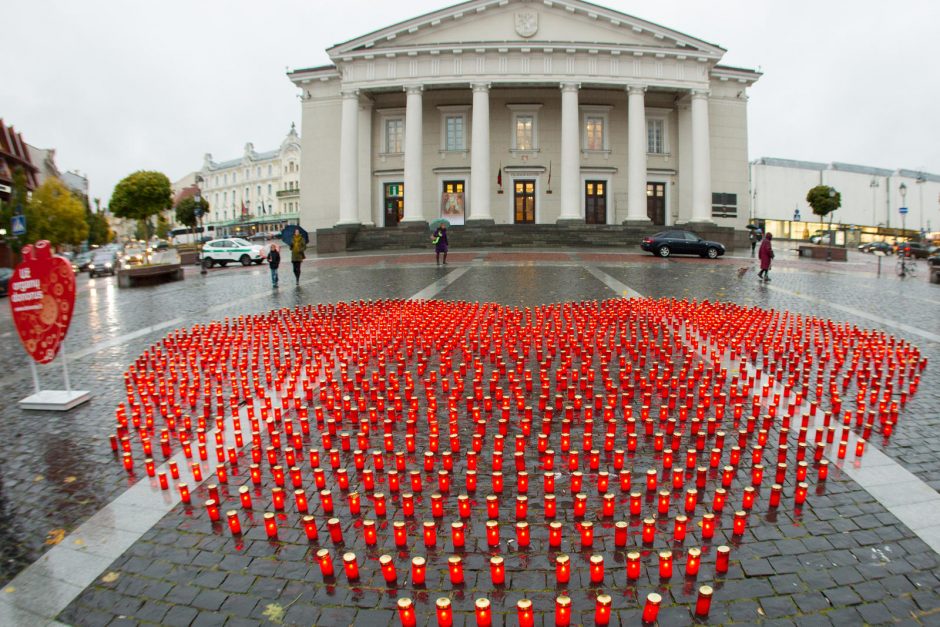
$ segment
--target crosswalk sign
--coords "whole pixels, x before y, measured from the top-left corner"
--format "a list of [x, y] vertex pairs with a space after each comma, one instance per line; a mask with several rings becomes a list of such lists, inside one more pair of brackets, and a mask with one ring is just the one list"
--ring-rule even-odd
[[12, 226], [12, 231], [13, 235], [18, 236], [26, 234], [26, 219], [24, 215], [14, 215], [11, 220]]

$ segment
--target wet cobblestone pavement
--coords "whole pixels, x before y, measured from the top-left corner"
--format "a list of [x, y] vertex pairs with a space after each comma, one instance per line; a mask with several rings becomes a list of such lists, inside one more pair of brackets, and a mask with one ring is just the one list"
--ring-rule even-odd
[[[665, 582], [655, 575], [656, 553], [668, 544], [643, 547], [641, 579], [626, 580], [627, 550], [613, 544], [614, 519], [597, 518], [595, 547], [584, 551], [573, 539], [577, 531], [566, 526], [564, 550], [571, 556], [574, 576], [568, 587], [555, 585], [555, 552], [542, 548], [544, 526], [533, 525], [533, 548], [524, 551], [512, 543], [514, 517], [510, 498], [501, 502], [507, 585], [493, 586], [482, 516], [470, 526], [464, 562], [465, 583], [454, 587], [448, 577], [451, 515], [437, 523], [439, 545], [431, 550], [419, 542], [421, 517], [409, 527], [410, 545], [403, 551], [392, 543], [388, 523], [402, 518], [391, 508], [376, 547], [365, 546], [360, 528], [344, 528], [345, 548], [332, 544], [322, 515], [318, 541], [309, 543], [295, 517], [274, 542], [266, 537], [259, 515], [269, 507], [262, 493], [240, 541], [205, 517], [206, 486], [194, 490], [193, 506], [177, 505], [99, 575], [57, 618], [67, 624], [399, 624], [395, 602], [401, 595], [415, 598], [419, 624], [434, 624], [434, 602], [440, 596], [452, 597], [455, 624], [473, 624], [473, 600], [486, 595], [493, 603], [494, 624], [518, 625], [513, 606], [520, 597], [534, 600], [537, 624], [553, 624], [555, 597], [566, 589], [572, 598], [573, 623], [594, 624], [595, 595], [601, 590], [612, 596], [613, 624], [638, 624], [647, 592], [663, 594], [660, 625], [689, 624], [699, 584], [716, 588], [707, 624], [936, 624], [940, 619], [938, 555], [871, 494], [833, 465], [828, 482], [812, 489], [803, 510], [756, 508], [742, 537], [723, 527], [712, 541], [673, 547], [679, 569], [689, 546], [702, 547], [702, 574], [694, 581], [678, 575]], [[220, 268], [203, 277], [191, 269], [182, 283], [119, 291], [113, 279], [80, 279], [77, 306], [68, 340], [73, 388], [92, 390], [93, 402], [65, 414], [19, 411], [15, 401], [33, 390], [28, 367], [5, 306], [0, 317], [0, 343], [5, 367], [0, 374], [0, 440], [0, 579], [4, 584], [131, 485], [131, 481], [108, 444], [117, 404], [125, 400], [123, 372], [138, 356], [176, 328], [308, 304], [411, 297], [444, 278], [433, 298], [448, 301], [484, 301], [517, 308], [620, 297], [587, 268], [598, 270], [646, 297], [723, 301], [832, 319], [881, 330], [916, 345], [931, 362], [889, 441], [873, 437], [870, 443], [935, 490], [940, 488], [940, 396], [936, 370], [940, 357], [940, 290], [921, 276], [913, 281], [875, 275], [874, 257], [851, 254], [849, 264], [827, 264], [780, 256], [770, 284], [757, 283], [753, 259], [731, 256], [713, 262], [697, 259], [661, 259], [625, 252], [480, 250], [454, 253], [447, 267], [434, 267], [432, 255], [417, 253], [322, 257], [306, 262], [300, 287], [285, 281], [272, 292], [266, 268]], [[247, 449], [242, 452], [241, 472], [223, 486], [222, 511], [239, 508], [238, 486], [249, 484]], [[428, 557], [428, 582], [416, 592], [409, 582], [410, 557]], [[388, 587], [377, 564], [379, 555], [392, 554], [400, 574], [398, 587]], [[592, 554], [605, 555], [608, 575], [600, 587], [586, 579]], [[362, 572], [359, 581], [350, 583], [342, 572], [342, 552], [355, 551]], [[322, 577], [315, 555], [318, 548], [329, 548], [338, 572], [334, 580]], [[715, 575], [715, 547], [732, 546], [730, 570], [722, 576]], [[44, 388], [61, 386], [60, 370], [55, 366], [40, 369]], [[559, 493], [559, 510], [572, 507], [567, 483]], [[631, 547], [642, 522], [629, 519]], [[767, 499], [770, 481], [765, 481], [759, 498]], [[592, 486], [591, 507], [601, 504]], [[304, 487], [314, 495], [308, 470]]]

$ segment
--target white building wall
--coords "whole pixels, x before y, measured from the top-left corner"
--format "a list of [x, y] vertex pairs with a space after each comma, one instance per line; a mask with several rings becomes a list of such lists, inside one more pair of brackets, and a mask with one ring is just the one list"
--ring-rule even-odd
[[300, 176], [301, 196], [300, 222], [306, 229], [330, 228], [339, 221], [339, 171], [341, 104], [338, 80], [312, 83], [305, 89], [309, 96], [305, 97], [302, 107], [301, 135], [306, 146], [316, 147], [315, 152], [302, 161]]
[[746, 97], [743, 86], [721, 82], [713, 82], [709, 102], [710, 143], [712, 171], [711, 188], [713, 193], [732, 193], [737, 195], [737, 218], [713, 218], [716, 224], [741, 229], [747, 222], [750, 212], [750, 200], [749, 196]]

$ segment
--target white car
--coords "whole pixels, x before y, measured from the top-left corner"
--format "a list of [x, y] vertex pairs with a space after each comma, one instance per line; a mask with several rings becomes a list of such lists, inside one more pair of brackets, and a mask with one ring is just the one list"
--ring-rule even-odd
[[204, 244], [200, 257], [201, 262], [204, 267], [209, 268], [216, 264], [224, 267], [231, 262], [238, 262], [247, 267], [250, 263], [260, 264], [264, 261], [263, 246], [255, 244], [241, 238], [225, 238], [210, 241]]

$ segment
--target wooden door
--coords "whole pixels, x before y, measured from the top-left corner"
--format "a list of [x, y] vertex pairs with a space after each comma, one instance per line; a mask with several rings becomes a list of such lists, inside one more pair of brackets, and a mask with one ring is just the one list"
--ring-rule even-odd
[[592, 181], [585, 181], [585, 220], [587, 224], [606, 224], [607, 212], [606, 202], [607, 194], [607, 182], [603, 180], [596, 180]]
[[514, 181], [514, 221], [518, 224], [535, 223], [535, 180], [530, 180], [520, 179]]
[[665, 210], [666, 206], [665, 199], [665, 183], [647, 183], [647, 210], [648, 216], [654, 225], [665, 225]]

